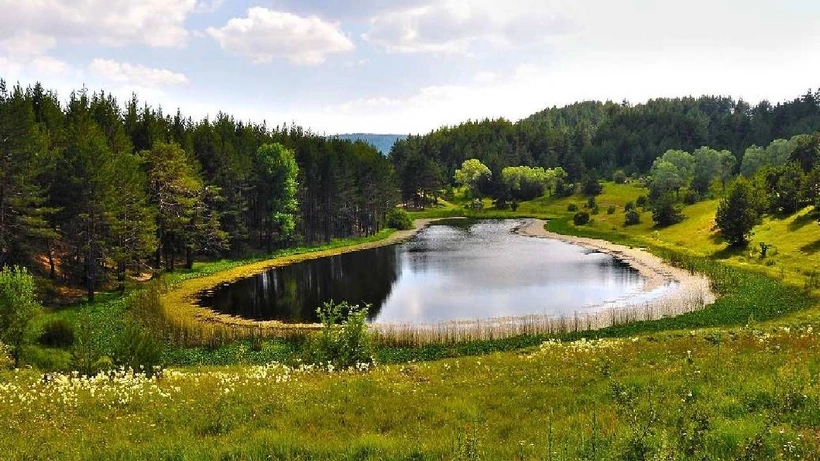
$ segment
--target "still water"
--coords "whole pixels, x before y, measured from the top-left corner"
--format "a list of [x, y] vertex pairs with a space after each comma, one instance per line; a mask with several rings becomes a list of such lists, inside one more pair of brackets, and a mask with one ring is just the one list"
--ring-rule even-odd
[[562, 316], [621, 301], [640, 294], [645, 280], [635, 270], [609, 255], [554, 240], [525, 237], [512, 232], [523, 222], [519, 220], [491, 220], [481, 221], [452, 220], [423, 229], [410, 242], [308, 261], [274, 269], [257, 276], [220, 286], [200, 296], [200, 305], [224, 313], [257, 320], [278, 320], [290, 323], [311, 323], [317, 321], [315, 309], [327, 300], [346, 301], [352, 304], [370, 304], [369, 321], [386, 323], [420, 323], [540, 314]]

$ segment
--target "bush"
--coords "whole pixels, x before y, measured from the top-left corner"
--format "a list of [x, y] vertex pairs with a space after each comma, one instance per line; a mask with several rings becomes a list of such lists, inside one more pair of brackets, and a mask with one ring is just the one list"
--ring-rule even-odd
[[636, 206], [641, 207], [646, 207], [648, 203], [648, 199], [646, 196], [642, 195], [636, 199]]
[[625, 213], [635, 209], [635, 203], [631, 201], [628, 201], [624, 206], [624, 211]]
[[19, 367], [22, 349], [30, 342], [29, 333], [31, 322], [41, 309], [35, 298], [35, 291], [34, 278], [25, 268], [15, 267], [5, 267], [0, 273], [0, 340], [8, 346], [15, 365]]
[[682, 212], [681, 206], [677, 204], [671, 194], [667, 194], [660, 197], [653, 203], [652, 218], [656, 225], [661, 226], [668, 226], [679, 222], [684, 219]]
[[117, 365], [130, 368], [136, 371], [142, 371], [149, 375], [159, 368], [164, 348], [162, 337], [161, 290], [156, 284], [152, 284], [144, 290], [137, 292], [130, 296], [126, 302], [127, 312], [122, 334], [115, 350], [114, 360]]
[[373, 364], [371, 339], [366, 322], [368, 307], [351, 306], [346, 302], [336, 304], [331, 300], [316, 310], [322, 325], [321, 331], [310, 337], [306, 350], [306, 361], [312, 363], [334, 369], [346, 369], [363, 364]]
[[684, 194], [684, 198], [683, 200], [686, 205], [692, 205], [698, 202], [700, 198], [698, 194], [699, 193], [697, 193], [693, 191], [688, 191]]
[[9, 348], [4, 344], [0, 341], [0, 370], [5, 369], [11, 368], [14, 364], [14, 362], [11, 356], [11, 352]]
[[73, 325], [64, 319], [52, 320], [45, 324], [43, 331], [38, 341], [41, 345], [50, 347], [65, 348], [71, 347], [74, 343], [75, 339], [75, 334]]
[[640, 224], [640, 213], [633, 208], [626, 212], [625, 217], [625, 221], [624, 225], [627, 226]]
[[484, 207], [484, 205], [483, 201], [479, 198], [473, 198], [470, 204], [467, 205], [466, 208], [473, 211], [482, 211]]
[[610, 215], [614, 214], [616, 211], [616, 206], [614, 205], [610, 205], [607, 209], [607, 214]]
[[583, 191], [585, 195], [593, 196], [601, 194], [603, 190], [603, 185], [599, 181], [596, 175], [590, 175], [585, 178], [583, 185]]
[[578, 211], [578, 206], [575, 204], [574, 203], [570, 203], [567, 207], [567, 211], [570, 212], [574, 212]]
[[387, 227], [399, 230], [405, 230], [413, 228], [413, 222], [409, 214], [404, 210], [400, 208], [393, 208], [387, 213], [386, 222]]
[[590, 196], [587, 201], [586, 208], [592, 209], [597, 207], [597, 203], [595, 198], [594, 196]]
[[627, 181], [627, 176], [623, 170], [618, 170], [614, 172], [612, 177], [613, 181], [617, 184], [623, 184]]
[[580, 211], [575, 214], [573, 218], [573, 221], [575, 225], [584, 225], [590, 222], [590, 215], [588, 212], [584, 211]]

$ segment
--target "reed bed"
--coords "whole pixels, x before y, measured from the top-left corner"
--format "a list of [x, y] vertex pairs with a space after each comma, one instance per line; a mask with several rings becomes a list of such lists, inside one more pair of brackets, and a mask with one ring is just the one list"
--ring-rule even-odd
[[714, 301], [708, 281], [704, 279], [698, 283], [677, 286], [664, 295], [637, 305], [629, 304], [617, 307], [603, 308], [577, 312], [571, 316], [527, 315], [529, 316], [496, 318], [480, 320], [444, 322], [428, 324], [375, 324], [370, 327], [378, 343], [389, 346], [421, 346], [433, 344], [449, 344], [479, 341], [496, 340], [520, 336], [553, 336], [594, 330], [641, 321], [648, 321], [671, 317], [700, 310]]

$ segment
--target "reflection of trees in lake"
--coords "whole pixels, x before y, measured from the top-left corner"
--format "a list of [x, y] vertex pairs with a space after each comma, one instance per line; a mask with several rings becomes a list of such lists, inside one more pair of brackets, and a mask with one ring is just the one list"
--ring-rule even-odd
[[371, 320], [377, 316], [385, 300], [389, 297], [393, 284], [399, 279], [398, 246], [389, 246], [308, 261], [274, 269], [258, 276], [238, 281], [231, 285], [219, 287], [210, 298], [203, 299], [201, 304], [219, 311], [251, 319], [264, 320], [273, 319], [296, 323], [318, 321], [315, 310], [326, 301], [333, 300], [337, 302], [347, 301], [351, 304], [372, 304], [368, 316]]

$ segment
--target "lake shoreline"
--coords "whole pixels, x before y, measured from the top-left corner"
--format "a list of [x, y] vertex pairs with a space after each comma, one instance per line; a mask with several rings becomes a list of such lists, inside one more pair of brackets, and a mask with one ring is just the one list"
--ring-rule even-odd
[[605, 240], [566, 235], [547, 231], [545, 226], [547, 222], [545, 220], [530, 218], [513, 231], [520, 235], [535, 238], [553, 239], [567, 243], [581, 246], [608, 254], [622, 261], [640, 273], [647, 280], [642, 290], [649, 292], [667, 286], [673, 283], [678, 285], [667, 290], [659, 296], [664, 299], [674, 300], [682, 293], [700, 292], [704, 299], [704, 306], [712, 303], [717, 299], [711, 289], [709, 279], [703, 275], [695, 274], [672, 266], [658, 257], [640, 248], [630, 247], [613, 243]]

